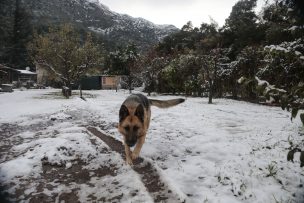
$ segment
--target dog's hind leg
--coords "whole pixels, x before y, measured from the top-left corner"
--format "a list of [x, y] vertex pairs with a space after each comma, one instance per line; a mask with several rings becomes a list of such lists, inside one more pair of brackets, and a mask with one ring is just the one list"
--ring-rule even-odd
[[144, 144], [146, 135], [142, 136], [141, 136], [138, 141], [134, 149], [134, 152], [133, 150], [131, 157], [132, 155], [132, 160], [134, 160], [138, 158], [140, 152], [143, 145]]

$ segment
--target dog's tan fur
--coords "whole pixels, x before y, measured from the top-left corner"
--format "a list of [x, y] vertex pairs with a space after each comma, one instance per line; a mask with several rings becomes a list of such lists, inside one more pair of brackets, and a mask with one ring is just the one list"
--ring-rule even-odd
[[[119, 120], [118, 131], [122, 134], [124, 138], [124, 142], [126, 158], [126, 162], [132, 166], [132, 160], [134, 160], [138, 157], [142, 147], [145, 141], [146, 135], [149, 127], [151, 115], [151, 105], [156, 106], [160, 108], [167, 108], [178, 104], [184, 102], [184, 99], [175, 99], [163, 101], [159, 100], [155, 100], [149, 99], [143, 95], [139, 94], [133, 94], [126, 99], [121, 106], [119, 113]], [[129, 147], [135, 146], [133, 153]]]

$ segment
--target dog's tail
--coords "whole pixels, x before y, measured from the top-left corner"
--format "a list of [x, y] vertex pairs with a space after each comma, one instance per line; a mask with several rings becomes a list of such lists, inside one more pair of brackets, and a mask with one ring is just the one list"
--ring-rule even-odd
[[186, 99], [179, 98], [179, 99], [163, 100], [159, 100], [149, 99], [150, 104], [153, 106], [159, 107], [160, 108], [168, 108], [179, 104], [184, 102], [185, 100]]

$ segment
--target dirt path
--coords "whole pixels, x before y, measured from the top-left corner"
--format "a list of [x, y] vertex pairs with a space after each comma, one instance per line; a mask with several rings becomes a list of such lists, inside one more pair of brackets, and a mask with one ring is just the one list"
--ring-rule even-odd
[[[42, 167], [42, 172], [35, 177], [17, 177], [18, 183], [4, 184], [0, 182], [0, 202], [17, 202], [25, 200], [32, 203], [41, 202], [84, 202], [79, 197], [80, 186], [83, 185], [90, 187], [90, 179], [95, 178], [102, 180], [105, 177], [110, 177], [114, 180], [117, 175], [116, 171], [122, 166], [113, 164], [105, 165], [95, 169], [86, 169], [87, 163], [80, 160], [73, 160], [72, 167], [68, 169], [63, 165], [54, 165], [48, 162], [48, 160], [41, 159]], [[121, 142], [108, 135], [101, 132], [94, 127], [87, 127], [93, 124], [93, 126], [98, 126], [105, 130], [108, 127], [112, 128], [112, 124], [108, 124], [103, 122], [96, 124], [87, 118], [86, 124], [78, 118], [77, 112], [65, 112], [72, 116], [70, 118], [61, 120], [51, 119], [45, 115], [30, 118], [38, 120], [29, 124], [11, 123], [4, 123], [0, 124], [0, 133], [2, 139], [0, 145], [0, 164], [22, 156], [28, 151], [34, 150], [30, 147], [20, 151], [13, 150], [13, 147], [24, 143], [28, 143], [32, 141], [51, 137], [55, 138], [58, 132], [55, 126], [60, 126], [62, 122], [70, 122], [77, 126], [86, 127], [87, 132], [84, 127], [84, 134], [89, 132], [94, 138], [90, 140], [93, 146], [99, 146], [96, 139], [100, 139], [104, 143], [110, 147], [98, 149], [99, 153], [106, 154], [110, 154], [116, 151], [125, 160], [124, 148]], [[160, 176], [159, 172], [155, 166], [150, 162], [139, 157], [134, 163], [133, 170], [139, 175], [146, 190], [155, 202], [184, 202], [168, 185]], [[123, 183], [113, 181], [113, 186], [109, 187], [109, 196], [103, 197], [94, 196], [94, 192], [86, 198], [88, 202], [120, 202], [122, 198], [123, 194], [115, 194], [115, 187], [124, 187]], [[30, 133], [32, 137], [20, 137], [18, 134], [26, 132]], [[16, 188], [16, 191], [8, 191], [12, 188]], [[59, 150], [65, 150], [63, 146]], [[138, 195], [138, 191], [133, 194]]]
[[[134, 162], [133, 170], [137, 172], [141, 177], [141, 179], [147, 190], [150, 193], [154, 200], [154, 202], [185, 202], [180, 199], [177, 195], [173, 193], [167, 185], [167, 184], [162, 181], [158, 173], [156, 168], [149, 162], [140, 157]], [[125, 160], [124, 148], [122, 143], [114, 138], [103, 133], [98, 130], [94, 127], [87, 127], [88, 130], [94, 135], [101, 139], [105, 143], [114, 151], [118, 152]]]
[[[84, 169], [87, 164], [79, 160], [74, 160], [72, 167], [67, 170], [64, 166], [58, 165], [53, 165], [42, 159], [42, 173], [37, 177], [25, 178], [27, 177], [19, 177], [20, 184], [15, 191], [8, 192], [7, 189], [17, 187], [16, 183], [12, 183], [9, 185], [5, 185], [0, 182], [0, 203], [22, 202], [26, 200], [31, 203], [52, 202], [59, 202], [76, 203], [80, 202], [77, 192], [80, 190], [77, 184], [86, 184], [92, 176], [100, 178], [107, 176], [115, 176], [116, 166], [112, 165], [109, 167], [104, 166], [94, 170]], [[41, 135], [43, 130], [48, 127], [53, 126], [55, 121], [48, 121], [44, 122], [40, 122], [29, 125], [19, 125], [16, 123], [4, 123], [0, 124], [1, 145], [0, 150], [0, 164], [22, 155], [22, 153], [15, 152], [12, 147], [29, 141], [19, 137], [14, 138], [11, 136], [28, 131], [34, 132], [35, 136]], [[76, 186], [71, 190], [67, 189], [67, 192], [63, 192], [59, 190], [68, 188], [71, 184]], [[35, 188], [35, 192], [26, 193], [31, 184]], [[112, 198], [112, 202], [119, 202], [121, 197]], [[52, 191], [50, 196], [43, 193], [44, 190]], [[99, 200], [92, 196], [91, 198], [92, 202], [103, 201]], [[109, 153], [106, 148], [102, 148], [102, 153]], [[90, 140], [93, 145], [97, 145], [94, 140]], [[61, 185], [60, 189], [57, 188]], [[26, 149], [24, 153], [29, 149]]]

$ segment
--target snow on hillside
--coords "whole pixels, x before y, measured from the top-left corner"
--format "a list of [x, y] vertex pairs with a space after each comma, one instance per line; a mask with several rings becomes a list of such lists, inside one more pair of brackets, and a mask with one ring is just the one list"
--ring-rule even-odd
[[31, 21], [34, 27], [47, 26], [51, 24], [69, 23], [78, 28], [91, 30], [97, 34], [102, 35], [105, 43], [112, 47], [125, 45], [129, 42], [132, 42], [138, 46], [139, 51], [146, 50], [157, 43], [166, 36], [178, 31], [178, 29], [172, 25], [164, 25], [160, 26], [141, 18], [135, 18], [125, 14], [121, 14], [111, 10], [99, 0], [69, 0], [65, 1], [57, 0], [48, 1], [34, 0], [25, 0], [20, 3], [32, 14]]
[[139, 32], [146, 31], [144, 30], [149, 30], [149, 32], [153, 32], [159, 41], [161, 40], [170, 33], [174, 33], [178, 30], [175, 26], [171, 25], [158, 25], [151, 22], [145, 19], [140, 17], [136, 18], [126, 14], [120, 14], [114, 11], [111, 11], [106, 5], [102, 4], [102, 2], [98, 0], [87, 0], [88, 3], [92, 3], [98, 5], [102, 12], [108, 14], [106, 15], [111, 16], [112, 20], [116, 22], [113, 26], [109, 27], [103, 31], [103, 29], [102, 28], [94, 27], [87, 27], [91, 30], [95, 32], [104, 34], [108, 34], [114, 31], [119, 31], [119, 30], [123, 31], [133, 29]]
[[[179, 197], [187, 202], [289, 202], [304, 202], [303, 188], [304, 172], [299, 163], [298, 153], [294, 163], [287, 162], [286, 158], [290, 140], [301, 139], [298, 132], [301, 125], [299, 119], [291, 123], [289, 114], [277, 107], [269, 107], [237, 101], [222, 99], [215, 99], [212, 105], [207, 104], [207, 98], [187, 98], [186, 103], [165, 110], [152, 107], [152, 119], [148, 135], [140, 156], [153, 165], [164, 183]], [[119, 107], [129, 93], [122, 91], [86, 91], [87, 102], [75, 96], [68, 100], [61, 97], [60, 90], [31, 90], [29, 91], [18, 91], [8, 94], [0, 94], [0, 122], [2, 138], [0, 142], [1, 155], [0, 162], [0, 180], [4, 187], [15, 201], [26, 201], [38, 195], [58, 201], [65, 195], [71, 194], [81, 202], [102, 201], [139, 202], [153, 202], [153, 199], [137, 172], [125, 164], [121, 156], [99, 139], [87, 131], [86, 125], [95, 126], [103, 132], [121, 141], [122, 139], [115, 127], [117, 123]], [[47, 177], [49, 165], [60, 171], [69, 177], [66, 182], [57, 177]], [[171, 99], [173, 96], [157, 96], [152, 99]], [[81, 171], [86, 172], [84, 178], [77, 173]], [[40, 187], [44, 180], [46, 187]]]

